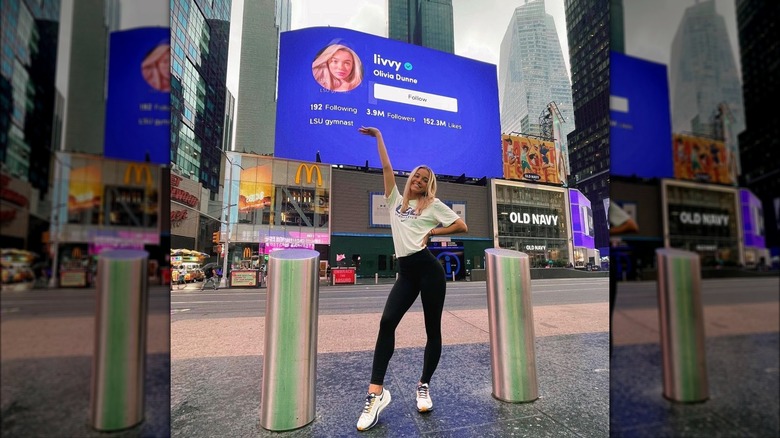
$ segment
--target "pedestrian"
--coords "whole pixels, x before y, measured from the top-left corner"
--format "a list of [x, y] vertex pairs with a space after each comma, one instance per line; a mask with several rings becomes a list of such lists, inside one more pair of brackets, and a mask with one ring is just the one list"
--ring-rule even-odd
[[426, 246], [430, 236], [467, 232], [467, 225], [459, 216], [435, 196], [437, 187], [435, 174], [428, 166], [420, 165], [411, 172], [406, 182], [403, 194], [399, 193], [386, 147], [381, 132], [375, 127], [361, 127], [358, 132], [375, 138], [383, 172], [385, 195], [390, 213], [391, 229], [395, 253], [398, 258], [398, 277], [388, 296], [381, 319], [373, 359], [372, 372], [364, 407], [357, 424], [357, 430], [368, 430], [376, 424], [380, 413], [391, 401], [390, 391], [384, 387], [384, 378], [395, 347], [395, 331], [404, 315], [420, 294], [424, 314], [425, 328], [427, 339], [421, 376], [417, 384], [416, 394], [417, 410], [422, 413], [431, 411], [433, 407], [429, 385], [440, 358], [442, 348], [441, 321], [446, 290], [446, 281], [444, 268]]
[[205, 279], [202, 285], [201, 290], [204, 290], [209, 282], [211, 282], [213, 289], [216, 290], [217, 288], [217, 284], [213, 267], [209, 266], [207, 266], [204, 273]]

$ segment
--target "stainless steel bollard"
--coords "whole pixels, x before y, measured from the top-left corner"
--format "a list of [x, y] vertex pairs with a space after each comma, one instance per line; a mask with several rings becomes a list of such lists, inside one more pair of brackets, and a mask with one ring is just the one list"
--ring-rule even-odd
[[508, 402], [530, 402], [538, 399], [538, 388], [535, 358], [535, 341], [531, 297], [530, 262], [527, 254], [505, 249], [493, 248], [485, 250], [486, 260], [487, 290], [493, 397]]
[[662, 248], [656, 250], [658, 273], [658, 295], [661, 345], [663, 365], [663, 394], [667, 399], [680, 402], [700, 402], [709, 399], [707, 374], [705, 357], [703, 308], [701, 294], [701, 272], [699, 254], [678, 249]]
[[267, 430], [276, 431], [290, 430], [302, 427], [313, 421], [315, 416], [315, 402], [319, 277], [318, 278], [319, 255], [317, 251], [302, 249], [292, 249], [272, 252], [269, 257], [269, 269], [266, 316], [260, 415], [260, 425]]
[[147, 267], [148, 252], [140, 250], [112, 250], [101, 253], [98, 259], [95, 337], [95, 345], [91, 391], [91, 426], [100, 431], [113, 431], [132, 427], [142, 422], [144, 417], [144, 384], [148, 306]]

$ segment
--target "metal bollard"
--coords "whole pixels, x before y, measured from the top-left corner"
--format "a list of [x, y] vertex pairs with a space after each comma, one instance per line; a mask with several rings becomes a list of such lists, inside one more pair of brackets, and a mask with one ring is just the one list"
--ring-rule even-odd
[[144, 417], [144, 384], [148, 304], [147, 271], [148, 252], [140, 250], [110, 250], [100, 254], [98, 261], [95, 343], [91, 392], [91, 426], [98, 431], [113, 431], [132, 427], [142, 422]]
[[319, 279], [318, 275], [319, 252], [307, 249], [291, 249], [272, 252], [269, 257], [269, 269], [265, 326], [265, 342], [261, 396], [260, 425], [267, 430], [276, 431], [290, 430], [302, 427], [313, 421], [315, 416], [315, 399]]
[[530, 262], [527, 254], [505, 249], [492, 248], [485, 250], [486, 259], [487, 289], [492, 381], [493, 396], [497, 399], [508, 402], [530, 402], [538, 399], [538, 388], [535, 358], [535, 341], [531, 297]]
[[701, 402], [709, 399], [707, 374], [705, 357], [703, 308], [701, 296], [701, 272], [699, 254], [692, 252], [669, 248], [656, 249], [658, 272], [658, 292], [660, 331], [663, 368], [663, 394], [665, 398], [679, 402]]

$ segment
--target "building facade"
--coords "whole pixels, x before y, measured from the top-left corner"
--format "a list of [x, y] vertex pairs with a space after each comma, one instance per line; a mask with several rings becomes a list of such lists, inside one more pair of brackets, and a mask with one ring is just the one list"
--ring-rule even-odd
[[572, 239], [571, 214], [568, 189], [560, 187], [544, 186], [535, 184], [493, 179], [491, 183], [491, 202], [494, 237], [494, 247], [514, 250], [528, 254], [532, 268], [559, 267], [572, 266], [574, 261]]
[[2, 2], [1, 27], [5, 30], [0, 35], [0, 161], [4, 170], [14, 177], [27, 181], [43, 195], [48, 191], [53, 115], [55, 96], [55, 79], [59, 26], [60, 0], [38, 1], [10, 0]]
[[776, 61], [780, 56], [780, 45], [775, 28], [776, 17], [780, 16], [780, 3], [760, 0], [737, 0], [736, 5], [743, 87], [742, 88], [746, 128], [739, 136], [739, 151], [741, 159], [742, 179], [740, 185], [749, 188], [760, 200], [763, 207], [767, 246], [771, 249], [774, 255], [780, 255], [780, 124], [776, 123], [773, 111], [765, 111], [780, 100], [780, 91], [776, 78], [780, 77], [780, 66]]
[[239, 84], [240, 93], [237, 100], [236, 123], [234, 144], [224, 149], [242, 152], [249, 152], [264, 155], [274, 155], [276, 112], [276, 87], [278, 75], [279, 45], [280, 33], [291, 29], [291, 0], [258, 0], [244, 3]]
[[[359, 278], [394, 277], [397, 270], [382, 173], [376, 170], [313, 162], [305, 162], [229, 152], [228, 156], [233, 165], [227, 170], [225, 182], [227, 189], [224, 206], [229, 213], [219, 235], [219, 242], [224, 245], [229, 237], [228, 270], [261, 269], [271, 251], [288, 248], [308, 248], [319, 252], [321, 261], [331, 268], [352, 268]], [[455, 211], [468, 225], [468, 233], [434, 237], [428, 247], [444, 266], [448, 279], [464, 280], [472, 269], [485, 269], [484, 250], [495, 247], [511, 249], [530, 254], [533, 268], [574, 267], [574, 230], [585, 235], [589, 233], [588, 207], [585, 198], [578, 198], [575, 220], [568, 189], [494, 178], [485, 184], [438, 181], [437, 197]], [[408, 176], [398, 175], [395, 184], [402, 190]], [[583, 252], [583, 257], [594, 257], [594, 265], [599, 262], [591, 247], [590, 252]], [[583, 249], [589, 247], [588, 242], [579, 239]]]
[[231, 0], [182, 0], [171, 2], [170, 16], [171, 20], [171, 164], [182, 174], [196, 177], [203, 186], [213, 191], [218, 191], [219, 184], [225, 111], [227, 64]]
[[734, 55], [731, 50], [727, 29], [723, 17], [717, 13], [715, 0], [698, 2], [687, 8], [681, 20], [673, 40], [669, 68], [671, 90], [672, 132], [691, 132], [696, 135], [712, 136], [724, 139], [731, 153], [736, 159], [737, 173], [740, 169], [737, 136], [745, 128], [741, 81]]
[[227, 223], [223, 224], [220, 231], [220, 243], [226, 244], [229, 270], [243, 268], [257, 269], [262, 265], [266, 255], [275, 250], [287, 248], [305, 248], [319, 250], [324, 260], [327, 260], [330, 241], [330, 210], [331, 166], [325, 164], [286, 160], [247, 154], [228, 152], [229, 162], [225, 177], [226, 192], [223, 201], [223, 208], [227, 213]]
[[168, 220], [163, 211], [163, 181], [167, 175], [167, 169], [152, 164], [108, 159], [90, 154], [75, 154], [59, 151], [56, 159], [53, 189], [53, 203], [50, 234], [50, 245], [54, 256], [52, 272], [61, 287], [79, 287], [94, 286], [94, 273], [97, 267], [97, 256], [103, 251], [109, 249], [143, 249], [149, 252], [149, 259], [159, 266], [164, 264], [167, 245], [163, 246], [161, 236]]
[[565, 137], [575, 128], [574, 115], [572, 109], [572, 91], [553, 17], [545, 12], [544, 1], [530, 1], [515, 9], [501, 44], [499, 66], [499, 100], [501, 119], [501, 129], [503, 134], [518, 133], [538, 136], [543, 134], [541, 118], [548, 110], [548, 105], [554, 101], [563, 118], [562, 133]]
[[388, 0], [388, 38], [430, 48], [454, 54], [454, 32], [453, 9], [452, 0]]
[[[571, 91], [576, 128], [568, 135], [569, 160], [571, 167], [569, 186], [577, 188], [595, 205], [600, 205], [609, 198], [610, 142], [609, 83], [610, 29], [610, 0], [566, 0], [565, 4], [572, 86]], [[609, 247], [608, 220], [603, 208], [593, 208], [595, 245], [605, 256]]]

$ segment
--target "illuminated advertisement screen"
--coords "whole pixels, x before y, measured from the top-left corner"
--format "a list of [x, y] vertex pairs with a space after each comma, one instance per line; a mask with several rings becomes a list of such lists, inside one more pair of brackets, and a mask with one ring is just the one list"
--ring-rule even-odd
[[502, 174], [499, 140], [500, 136], [496, 66], [431, 49], [350, 30], [331, 27], [316, 27], [281, 33], [275, 148], [276, 157], [312, 161], [319, 151], [323, 162], [338, 164], [381, 167], [374, 140], [358, 133], [360, 126], [374, 126], [382, 131], [394, 169], [410, 171], [420, 164], [428, 164], [438, 174], [498, 177]]
[[591, 203], [582, 193], [575, 189], [570, 189], [570, 199], [572, 219], [572, 227], [574, 247], [586, 247], [591, 249], [595, 249], [594, 242], [594, 237], [593, 220], [591, 207]]
[[503, 178], [510, 179], [561, 184], [565, 179], [563, 163], [559, 158], [559, 152], [552, 141], [520, 136], [502, 135], [502, 152]]
[[673, 176], [673, 168], [670, 143], [672, 138], [667, 66], [611, 51], [610, 60], [610, 173], [614, 175], [654, 178], [669, 178]]
[[741, 213], [745, 246], [765, 248], [765, 231], [763, 215], [763, 210], [761, 202], [750, 190], [740, 188], [739, 192]]
[[673, 138], [673, 148], [674, 178], [680, 179], [732, 185], [736, 184], [735, 171], [736, 164], [723, 141], [704, 137], [698, 137], [689, 135], [675, 134]]
[[125, 160], [163, 164], [170, 164], [170, 29], [166, 27], [149, 27], [112, 32], [110, 38], [108, 81], [108, 92], [106, 106], [105, 141], [104, 156]]

